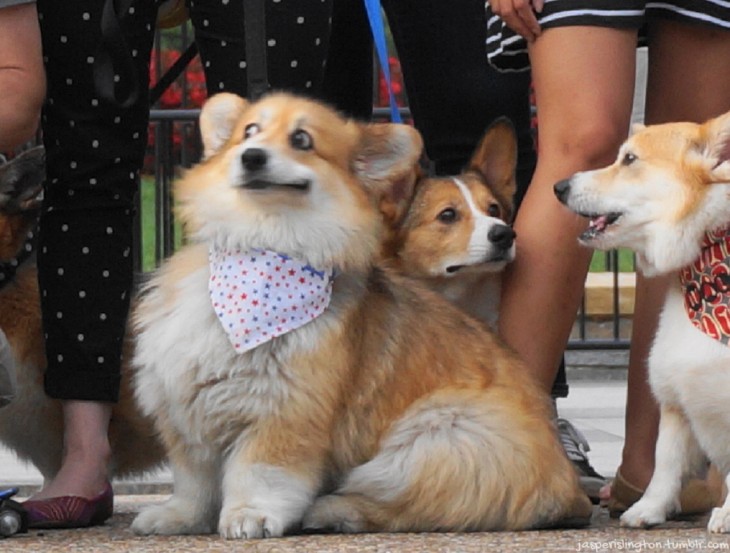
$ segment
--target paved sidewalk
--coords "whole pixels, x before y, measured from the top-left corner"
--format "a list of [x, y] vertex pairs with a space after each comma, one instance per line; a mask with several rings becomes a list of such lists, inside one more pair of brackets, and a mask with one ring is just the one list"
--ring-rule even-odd
[[609, 519], [605, 510], [595, 509], [591, 527], [578, 530], [551, 530], [516, 532], [429, 534], [380, 534], [297, 536], [275, 539], [244, 541], [225, 540], [216, 535], [202, 536], [139, 537], [133, 534], [128, 526], [141, 506], [164, 498], [156, 496], [123, 496], [117, 503], [114, 517], [102, 527], [76, 530], [35, 531], [0, 541], [0, 550], [15, 553], [51, 553], [72, 551], [82, 553], [132, 552], [137, 553], [178, 552], [235, 553], [433, 553], [592, 552], [626, 551], [631, 552], [715, 552], [730, 551], [730, 536], [717, 536], [708, 534], [705, 529], [706, 517], [668, 523], [652, 530], [633, 530], [620, 528], [616, 520]]

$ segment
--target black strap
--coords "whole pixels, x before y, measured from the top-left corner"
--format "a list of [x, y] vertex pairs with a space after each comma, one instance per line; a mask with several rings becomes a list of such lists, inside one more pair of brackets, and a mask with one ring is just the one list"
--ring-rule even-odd
[[193, 58], [197, 55], [198, 51], [197, 44], [193, 41], [177, 59], [174, 63], [160, 78], [150, 91], [150, 98], [149, 102], [152, 107], [157, 102], [165, 91], [182, 73]]
[[[129, 10], [133, 0], [105, 0], [102, 11], [101, 26], [101, 41], [100, 46], [94, 57], [93, 73], [96, 92], [101, 100], [123, 108], [130, 107], [136, 103], [140, 94], [140, 87], [138, 75], [120, 21]], [[114, 74], [121, 75], [119, 87], [115, 82]]]
[[244, 12], [244, 24], [247, 67], [247, 80], [248, 96], [251, 101], [255, 101], [269, 90], [267, 63], [267, 48], [265, 14], [265, 0], [243, 0]]
[[36, 229], [29, 231], [23, 247], [17, 255], [17, 256], [7, 261], [0, 262], [0, 290], [8, 284], [14, 280], [16, 272], [23, 263], [35, 253], [36, 249]]
[[[139, 78], [125, 37], [120, 22], [124, 15], [128, 12], [133, 0], [105, 0], [102, 13], [101, 28], [102, 40], [94, 60], [93, 70], [95, 87], [100, 99], [122, 108], [130, 107], [138, 100], [140, 93]], [[255, 100], [270, 90], [268, 79], [265, 10], [265, 0], [243, 0], [245, 41], [247, 64], [248, 99]], [[151, 104], [155, 103], [169, 86], [180, 74], [197, 53], [197, 45], [193, 42], [151, 90]], [[114, 74], [121, 75], [120, 83], [128, 83], [124, 87], [116, 85], [114, 78]]]

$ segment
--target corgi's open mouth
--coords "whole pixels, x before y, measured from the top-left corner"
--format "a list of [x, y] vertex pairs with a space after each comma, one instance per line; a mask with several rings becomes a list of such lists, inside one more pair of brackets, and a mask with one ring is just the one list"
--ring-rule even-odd
[[245, 181], [242, 186], [247, 189], [252, 190], [286, 189], [302, 192], [308, 191], [311, 185], [311, 181], [307, 179], [301, 179], [288, 182], [281, 182], [262, 179], [250, 179], [252, 180]]
[[496, 265], [502, 263], [509, 263], [513, 258], [505, 252], [504, 253], [476, 263], [470, 263], [450, 265], [445, 268], [446, 274], [453, 274], [465, 269], [484, 270], [489, 270], [490, 265]]
[[579, 236], [583, 240], [591, 240], [603, 234], [609, 227], [617, 222], [621, 217], [623, 213], [615, 212], [610, 212], [605, 214], [585, 213], [580, 213], [580, 215], [589, 219], [589, 227]]

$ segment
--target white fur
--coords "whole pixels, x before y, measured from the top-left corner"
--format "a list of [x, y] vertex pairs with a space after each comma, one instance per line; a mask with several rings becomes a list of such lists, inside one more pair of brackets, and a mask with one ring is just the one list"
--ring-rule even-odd
[[[470, 397], [463, 405], [455, 405], [452, 392], [438, 393], [411, 407], [383, 438], [377, 454], [367, 462], [354, 468], [334, 494], [318, 498], [302, 520], [305, 528], [335, 527], [340, 531], [356, 532], [364, 530], [361, 515], [348, 504], [354, 498], [374, 504], [404, 504], [404, 510], [410, 506], [404, 498], [417, 496], [422, 510], [411, 515], [429, 521], [437, 513], [442, 518], [439, 502], [445, 497], [458, 497], [460, 501], [449, 501], [449, 516], [464, 521], [464, 528], [504, 527], [515, 514], [508, 514], [505, 510], [517, 500], [525, 482], [534, 482], [537, 475], [535, 464], [522, 448], [529, 440], [527, 435], [532, 429], [515, 427], [510, 413], [504, 410], [487, 389], [481, 396]], [[536, 486], [530, 499], [517, 516], [523, 516], [535, 505], [539, 505], [547, 520], [559, 507], [550, 496]]]
[[[280, 536], [292, 522], [299, 519], [314, 492], [304, 484], [272, 467], [248, 467], [246, 472], [234, 474], [227, 468], [231, 453], [246, 443], [246, 426], [252, 421], [274, 415], [284, 406], [293, 387], [306, 385], [301, 376], [289, 370], [291, 356], [309, 351], [340, 308], [336, 302], [326, 314], [295, 331], [243, 354], [236, 354], [215, 315], [207, 292], [208, 266], [206, 262], [200, 269], [181, 280], [173, 298], [165, 297], [157, 288], [157, 279], [165, 279], [164, 271], [149, 283], [145, 296], [145, 312], [137, 321], [140, 330], [133, 362], [137, 369], [135, 387], [139, 403], [144, 412], [153, 415], [165, 412], [171, 426], [185, 437], [185, 453], [192, 470], [172, 463], [175, 485], [174, 495], [167, 503], [144, 510], [133, 524], [134, 532], [166, 534], [211, 532], [216, 526], [224, 538], [243, 537]], [[207, 260], [207, 246], [190, 245], [183, 255]], [[211, 513], [218, 513], [220, 500], [223, 506], [220, 521], [210, 519]], [[220, 498], [210, 490], [221, 488], [216, 482], [223, 482], [224, 496]], [[251, 511], [241, 514], [244, 497], [248, 498]], [[269, 522], [256, 525], [261, 515]]]
[[[446, 259], [443, 265], [441, 274], [448, 275], [445, 268], [455, 265], [468, 265], [460, 271], [482, 271], [499, 272], [515, 257], [515, 246], [513, 242], [506, 259], [495, 262], [485, 263], [501, 252], [488, 238], [489, 231], [497, 225], [506, 225], [504, 221], [498, 218], [486, 215], [475, 203], [473, 196], [466, 185], [456, 177], [452, 179], [467, 203], [472, 215], [473, 225], [468, 247], [463, 256]], [[476, 268], [467, 267], [476, 264], [484, 264]]]
[[[351, 225], [342, 225], [343, 218], [340, 212], [344, 205], [354, 204], [332, 196], [330, 189], [321, 185], [318, 175], [308, 166], [296, 163], [274, 148], [266, 148], [270, 158], [267, 175], [271, 180], [284, 181], [296, 178], [308, 178], [311, 182], [311, 188], [306, 194], [296, 195], [296, 204], [282, 211], [282, 197], [269, 191], [264, 193], [253, 191], [242, 194], [239, 187], [247, 177], [240, 160], [243, 152], [250, 147], [250, 140], [223, 153], [228, 172], [222, 176], [220, 182], [196, 192], [197, 196], [191, 209], [195, 209], [196, 219], [202, 223], [193, 236], [194, 240], [214, 243], [222, 249], [237, 249], [246, 250], [254, 248], [282, 251], [294, 256], [304, 257], [315, 266], [326, 266], [331, 259], [339, 257], [350, 242]], [[343, 186], [337, 189], [339, 194], [348, 194], [348, 188]], [[363, 237], [373, 234], [371, 229], [363, 229]], [[374, 235], [372, 248], [377, 243]], [[267, 209], [269, 202], [274, 208]]]
[[300, 521], [305, 510], [313, 502], [315, 491], [311, 483], [288, 472], [283, 468], [264, 464], [244, 465], [244, 470], [236, 470], [238, 466], [233, 463], [233, 467], [226, 470], [223, 485], [226, 495], [222, 508], [218, 529], [221, 536], [228, 538], [258, 538], [284, 535], [284, 531]]
[[[459, 178], [452, 178], [468, 205], [474, 222], [468, 246], [462, 255], [446, 257], [434, 276], [445, 277], [433, 282], [433, 288], [450, 301], [465, 309], [471, 314], [495, 328], [498, 319], [502, 272], [506, 265], [514, 259], [516, 246], [514, 242], [503, 260], [487, 262], [487, 260], [502, 252], [488, 239], [489, 231], [497, 225], [506, 225], [505, 221], [485, 214], [477, 205], [468, 187]], [[455, 274], [447, 272], [447, 266], [466, 265]]]
[[[621, 213], [620, 219], [596, 236], [588, 237], [584, 242], [600, 249], [627, 247], [636, 251], [639, 267], [646, 276], [674, 274], [697, 259], [706, 232], [725, 227], [730, 221], [730, 183], [719, 179], [728, 162], [720, 162], [716, 157], [727, 148], [727, 134], [708, 132], [701, 134], [689, 123], [638, 129], [639, 137], [624, 144], [614, 165], [605, 169], [580, 173], [557, 186], [561, 200], [574, 211], [584, 214]], [[665, 300], [649, 360], [649, 377], [652, 390], [660, 405], [661, 413], [654, 475], [643, 497], [622, 515], [621, 524], [632, 527], [645, 527], [661, 523], [678, 510], [682, 483], [703, 468], [705, 456], [730, 480], [730, 348], [694, 327], [685, 310], [683, 295], [678, 279], [675, 275]], [[729, 496], [723, 507], [715, 510], [708, 526], [711, 532], [730, 532], [730, 500]], [[705, 125], [730, 127], [726, 116]], [[709, 142], [706, 148], [695, 147], [700, 135]], [[684, 181], [692, 167], [701, 172]], [[636, 156], [630, 163], [621, 162], [628, 153]], [[685, 155], [687, 160], [676, 159], [676, 155]]]
[[[730, 348], [704, 334], [692, 325], [685, 311], [682, 295], [676, 287], [669, 291], [661, 317], [660, 324], [649, 360], [650, 382], [654, 393], [662, 408], [656, 454], [657, 462], [653, 478], [642, 499], [621, 517], [622, 524], [634, 527], [643, 527], [661, 523], [679, 508], [678, 499], [682, 482], [702, 468], [703, 451], [724, 475], [730, 475], [730, 403]], [[730, 526], [726, 522], [716, 524], [708, 529], [717, 532], [730, 532]], [[730, 506], [726, 503], [718, 512], [725, 512]], [[728, 513], [716, 515], [718, 520]]]

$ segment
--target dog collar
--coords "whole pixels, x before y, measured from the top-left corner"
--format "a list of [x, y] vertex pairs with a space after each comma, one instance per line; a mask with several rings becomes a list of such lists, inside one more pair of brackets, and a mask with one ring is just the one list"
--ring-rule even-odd
[[684, 294], [685, 309], [693, 325], [711, 337], [726, 345], [730, 345], [730, 226], [706, 233], [702, 246], [701, 254], [694, 263], [680, 271], [679, 278]]
[[334, 273], [334, 268], [317, 269], [301, 259], [268, 250], [254, 249], [245, 251], [237, 250], [223, 250], [211, 247], [209, 251], [210, 272], [209, 283], [209, 292], [214, 311], [236, 352], [243, 353], [277, 337], [303, 326], [323, 313], [330, 303]]

